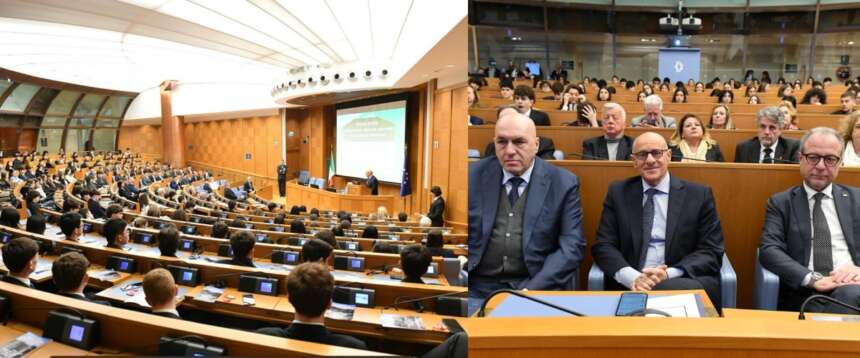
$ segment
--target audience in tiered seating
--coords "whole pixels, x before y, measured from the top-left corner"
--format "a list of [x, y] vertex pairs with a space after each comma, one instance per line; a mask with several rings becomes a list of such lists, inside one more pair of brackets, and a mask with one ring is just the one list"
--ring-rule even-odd
[[108, 301], [95, 299], [90, 295], [85, 294], [84, 290], [87, 286], [89, 279], [87, 271], [90, 265], [89, 261], [83, 254], [76, 252], [67, 252], [54, 261], [51, 268], [53, 277], [53, 281], [57, 289], [57, 293], [61, 295], [86, 301], [106, 305], [111, 305]]
[[8, 271], [7, 275], [3, 276], [2, 281], [30, 288], [35, 288], [28, 276], [35, 271], [39, 257], [39, 245], [32, 239], [19, 237], [11, 240], [2, 246], [2, 254], [3, 262]]
[[171, 318], [181, 318], [176, 308], [176, 297], [178, 289], [175, 283], [172, 275], [168, 270], [161, 268], [156, 268], [151, 270], [144, 276], [143, 287], [146, 301], [151, 307], [151, 312], [156, 315]]

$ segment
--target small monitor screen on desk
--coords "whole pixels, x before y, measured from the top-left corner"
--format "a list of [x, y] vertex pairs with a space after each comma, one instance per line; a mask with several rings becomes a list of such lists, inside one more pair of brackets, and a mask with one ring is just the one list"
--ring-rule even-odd
[[183, 271], [182, 274], [182, 279], [187, 282], [192, 280], [193, 276], [193, 272], [189, 271]]
[[149, 244], [152, 243], [152, 235], [148, 234], [140, 234], [140, 242], [145, 244]]
[[189, 234], [194, 234], [195, 232], [195, 227], [191, 226], [184, 226], [183, 229], [184, 233]]
[[92, 231], [92, 224], [88, 223], [84, 223], [82, 226], [82, 230], [84, 233], [88, 233]]
[[256, 239], [258, 242], [262, 242], [266, 240], [266, 235], [261, 233], [259, 233], [256, 235]]
[[350, 259], [350, 267], [354, 269], [360, 269], [362, 264], [361, 260], [357, 259]]
[[84, 333], [85, 330], [83, 326], [72, 324], [70, 327], [68, 337], [70, 340], [78, 342], [82, 342]]
[[272, 231], [280, 232], [284, 232], [285, 230], [286, 229], [282, 226], [275, 226], [277, 227], [272, 227]]
[[291, 264], [297, 263], [298, 261], [298, 254], [296, 253], [288, 253], [286, 257], [286, 263]]
[[248, 229], [252, 229], [253, 227], [253, 223], [246, 223], [245, 227]]
[[188, 250], [192, 249], [193, 243], [193, 241], [189, 240], [183, 240], [182, 243], [182, 248]]
[[272, 291], [273, 287], [272, 282], [265, 281], [261, 281], [260, 284], [260, 292], [267, 293], [272, 293]]
[[10, 239], [12, 235], [4, 232], [5, 233], [0, 233], [0, 242], [5, 243], [7, 243]]
[[369, 300], [368, 294], [364, 293], [356, 293], [355, 296], [355, 303], [358, 305], [367, 305], [368, 303], [368, 298]]
[[119, 264], [119, 270], [122, 271], [128, 270], [129, 266], [129, 262], [127, 261], [120, 261]]

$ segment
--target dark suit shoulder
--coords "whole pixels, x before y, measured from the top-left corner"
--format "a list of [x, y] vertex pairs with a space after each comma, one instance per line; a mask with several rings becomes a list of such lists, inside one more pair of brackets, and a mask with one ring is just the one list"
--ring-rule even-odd
[[330, 334], [328, 338], [326, 343], [339, 346], [357, 349], [367, 350], [367, 347], [365, 343], [359, 339], [351, 336], [338, 334]]

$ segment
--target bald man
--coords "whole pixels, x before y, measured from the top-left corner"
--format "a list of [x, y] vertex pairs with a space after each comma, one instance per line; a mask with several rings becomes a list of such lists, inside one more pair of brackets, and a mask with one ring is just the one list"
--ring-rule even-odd
[[495, 156], [471, 164], [469, 170], [469, 256], [468, 263], [470, 308], [474, 309], [492, 292], [498, 289], [567, 290], [574, 288], [573, 279], [583, 255], [585, 244], [582, 229], [582, 217], [578, 179], [572, 173], [549, 164], [536, 156], [538, 143], [534, 122], [528, 117], [512, 111], [503, 111], [495, 127]]
[[591, 250], [594, 261], [606, 275], [604, 279], [606, 290], [627, 290], [640, 291], [663, 290], [704, 289], [716, 307], [720, 307], [719, 276], [724, 248], [724, 240], [711, 188], [671, 176], [668, 170], [671, 154], [665, 139], [657, 133], [645, 132], [633, 142], [633, 164], [640, 175], [611, 183], [607, 192], [595, 243]]

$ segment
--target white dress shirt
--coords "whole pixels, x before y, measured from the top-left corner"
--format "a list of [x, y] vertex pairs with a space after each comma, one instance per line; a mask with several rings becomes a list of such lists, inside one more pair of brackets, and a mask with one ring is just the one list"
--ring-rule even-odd
[[[766, 156], [765, 151], [765, 149], [769, 147], [767, 147], [762, 144], [760, 144], [760, 157], [758, 162], [761, 164]], [[777, 139], [770, 147], [772, 150], [771, 156], [774, 160], [774, 164], [776, 161], [776, 150], [778, 145], [778, 141]]]
[[[653, 197], [654, 205], [654, 219], [650, 238], [643, 238], [647, 243], [647, 247], [645, 263], [643, 267], [650, 268], [665, 264], [665, 243], [668, 205], [670, 185], [670, 175], [668, 172], [656, 186], [651, 186], [643, 180], [642, 205], [647, 201], [647, 196], [646, 191], [652, 188], [657, 190]], [[627, 266], [615, 273], [613, 277], [619, 283], [631, 289], [635, 280], [641, 273], [631, 266]], [[683, 276], [683, 271], [677, 268], [671, 267], [666, 270], [669, 279]]]

